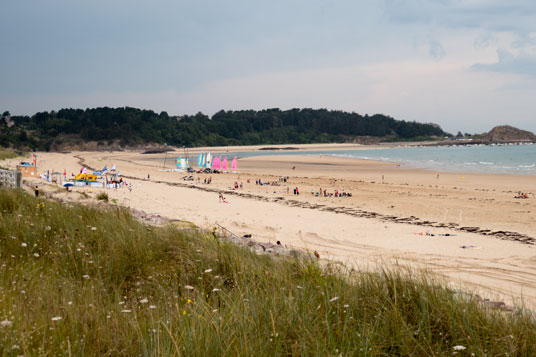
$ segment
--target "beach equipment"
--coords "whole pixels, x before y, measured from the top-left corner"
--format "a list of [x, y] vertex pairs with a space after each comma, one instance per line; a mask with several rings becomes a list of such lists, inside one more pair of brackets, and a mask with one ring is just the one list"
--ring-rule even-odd
[[227, 170], [227, 157], [224, 157], [223, 161], [222, 166], [221, 165], [222, 170]]
[[63, 187], [71, 187], [75, 185], [71, 182], [65, 182], [63, 185]]
[[203, 153], [200, 153], [198, 157], [197, 166], [200, 167], [202, 166], [203, 158]]
[[231, 168], [234, 172], [237, 168], [237, 157], [235, 156], [232, 161], [231, 166]]
[[219, 169], [221, 168], [220, 164], [221, 160], [221, 157], [215, 157], [214, 160], [212, 167], [214, 169]]
[[208, 152], [210, 153], [207, 153], [207, 155], [205, 163], [205, 167], [211, 167], [212, 165], [212, 161], [213, 157], [212, 153]]

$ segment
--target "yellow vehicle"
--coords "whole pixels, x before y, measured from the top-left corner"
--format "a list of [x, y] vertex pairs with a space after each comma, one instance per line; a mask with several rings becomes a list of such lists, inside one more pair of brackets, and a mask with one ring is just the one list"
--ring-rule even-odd
[[78, 174], [74, 179], [74, 181], [79, 181], [92, 182], [96, 182], [98, 177], [92, 174], [80, 173], [82, 174]]

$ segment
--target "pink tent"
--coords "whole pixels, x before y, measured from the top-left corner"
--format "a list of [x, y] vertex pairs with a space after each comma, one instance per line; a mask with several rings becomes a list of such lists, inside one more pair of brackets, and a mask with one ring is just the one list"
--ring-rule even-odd
[[232, 170], [236, 170], [237, 166], [237, 157], [235, 156], [232, 161], [232, 162], [231, 166]]
[[227, 170], [227, 157], [224, 157], [222, 165], [222, 170]]

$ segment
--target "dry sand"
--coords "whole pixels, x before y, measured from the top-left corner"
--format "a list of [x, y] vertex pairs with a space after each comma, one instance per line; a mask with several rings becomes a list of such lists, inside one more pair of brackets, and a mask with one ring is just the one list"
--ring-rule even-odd
[[[133, 189], [106, 190], [111, 199], [122, 205], [173, 219], [186, 220], [203, 227], [210, 227], [217, 223], [238, 235], [251, 234], [253, 239], [263, 242], [280, 240], [286, 247], [319, 252], [322, 258], [341, 262], [358, 269], [376, 268], [376, 264], [397, 264], [426, 269], [446, 278], [451, 285], [474, 291], [485, 297], [510, 303], [524, 303], [533, 309], [536, 305], [536, 245], [536, 181], [534, 176], [440, 173], [425, 170], [401, 168], [394, 164], [353, 159], [300, 155], [298, 150], [295, 155], [254, 157], [239, 160], [239, 173], [211, 174], [193, 174], [202, 181], [211, 176], [211, 185], [181, 180], [185, 173], [160, 171], [162, 162], [154, 159], [163, 155], [144, 155], [133, 152], [112, 152], [40, 153], [38, 165], [41, 172], [54, 168], [58, 171], [78, 172], [82, 163], [96, 170], [115, 163]], [[336, 189], [352, 193], [352, 197], [315, 197], [310, 193], [321, 188], [333, 193]], [[512, 198], [517, 191], [529, 192], [530, 199], [522, 200]], [[259, 177], [264, 182], [278, 182], [279, 186], [259, 186], [254, 183]], [[94, 196], [102, 189], [74, 188]], [[63, 193], [71, 198], [83, 198], [77, 192]], [[229, 203], [219, 203], [218, 196], [221, 191]], [[234, 181], [243, 184], [243, 189], [232, 190]], [[289, 177], [287, 183], [279, 182], [281, 176]], [[299, 188], [300, 196], [292, 195], [295, 187]], [[224, 151], [236, 152], [238, 148], [225, 148]], [[331, 145], [329, 149], [349, 147]], [[41, 186], [45, 190], [60, 190]], [[312, 149], [312, 145], [299, 148]], [[177, 154], [168, 154], [174, 159]]]

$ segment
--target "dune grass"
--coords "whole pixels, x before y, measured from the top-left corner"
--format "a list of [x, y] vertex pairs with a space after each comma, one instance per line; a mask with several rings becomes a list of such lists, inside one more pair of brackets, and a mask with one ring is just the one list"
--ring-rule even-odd
[[11, 149], [0, 147], [0, 161], [8, 159], [15, 158], [20, 156], [18, 153]]
[[210, 233], [204, 234], [171, 226], [149, 227], [135, 220], [126, 210], [119, 208], [98, 209], [76, 204], [63, 204], [35, 198], [19, 190], [0, 190], [0, 355], [7, 355], [248, 355], [423, 355], [450, 355], [457, 350], [464, 355], [536, 355], [536, 325], [531, 315], [521, 310], [515, 313], [487, 310], [468, 297], [463, 298], [421, 276], [412, 275], [409, 271], [381, 271], [369, 274], [349, 272], [332, 267], [320, 267], [316, 262], [306, 258], [275, 258], [257, 255], [245, 249], [221, 241]]

